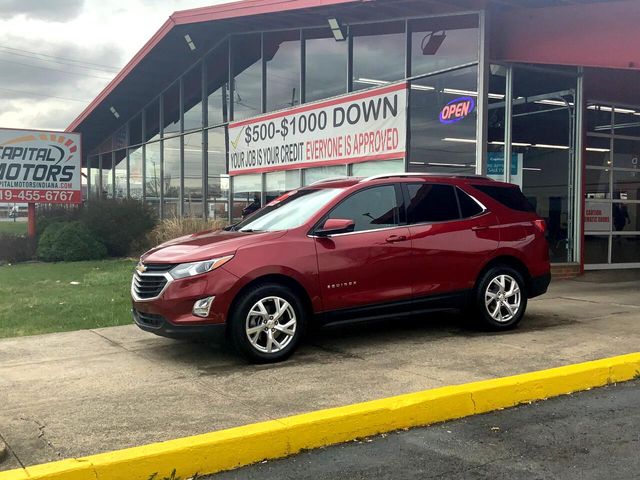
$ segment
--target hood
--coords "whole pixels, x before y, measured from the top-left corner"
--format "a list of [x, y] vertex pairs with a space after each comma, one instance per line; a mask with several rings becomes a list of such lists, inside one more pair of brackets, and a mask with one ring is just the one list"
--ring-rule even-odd
[[252, 232], [218, 231], [207, 231], [184, 236], [164, 243], [150, 250], [141, 256], [141, 261], [149, 263], [182, 263], [212, 259], [221, 256], [232, 254], [238, 249], [251, 244], [270, 240], [281, 237], [286, 231], [268, 232]]

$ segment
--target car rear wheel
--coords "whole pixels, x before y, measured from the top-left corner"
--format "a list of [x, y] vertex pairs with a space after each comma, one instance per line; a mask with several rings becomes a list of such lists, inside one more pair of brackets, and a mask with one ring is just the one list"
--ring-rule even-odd
[[232, 341], [237, 350], [247, 359], [256, 363], [267, 363], [281, 361], [290, 356], [297, 347], [302, 336], [305, 324], [305, 313], [302, 302], [289, 288], [276, 284], [264, 284], [256, 287], [243, 296], [235, 306], [234, 310], [231, 314], [230, 332]]
[[527, 298], [525, 284], [523, 277], [517, 270], [507, 266], [494, 266], [482, 275], [475, 292], [475, 314], [483, 327], [493, 330], [506, 330], [516, 327], [523, 317], [527, 306]]

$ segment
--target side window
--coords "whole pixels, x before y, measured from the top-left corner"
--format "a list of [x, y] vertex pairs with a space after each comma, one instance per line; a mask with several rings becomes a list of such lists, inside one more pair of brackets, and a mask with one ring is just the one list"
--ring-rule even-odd
[[508, 208], [518, 211], [527, 212], [535, 212], [535, 210], [521, 191], [517, 186], [512, 187], [508, 186], [478, 185], [473, 185], [474, 188], [482, 192]]
[[355, 231], [360, 231], [384, 228], [393, 226], [398, 224], [398, 209], [395, 188], [392, 184], [377, 187], [367, 188], [352, 195], [341, 203], [330, 213], [329, 218], [352, 219], [355, 223]]
[[483, 209], [478, 203], [465, 192], [458, 188], [456, 188], [462, 216], [462, 218], [467, 218], [472, 217], [481, 213]]
[[460, 218], [455, 191], [453, 186], [440, 184], [417, 183], [415, 184], [407, 184], [409, 196], [409, 204], [407, 208], [408, 224], [455, 220]]

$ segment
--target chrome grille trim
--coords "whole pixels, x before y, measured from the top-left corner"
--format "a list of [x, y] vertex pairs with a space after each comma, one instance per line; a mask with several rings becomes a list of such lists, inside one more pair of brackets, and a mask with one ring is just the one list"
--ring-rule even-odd
[[132, 278], [131, 287], [131, 294], [133, 299], [139, 302], [152, 301], [157, 299], [162, 296], [167, 287], [171, 284], [173, 278], [167, 271], [175, 266], [163, 265], [165, 271], [150, 271], [140, 272], [135, 270]]

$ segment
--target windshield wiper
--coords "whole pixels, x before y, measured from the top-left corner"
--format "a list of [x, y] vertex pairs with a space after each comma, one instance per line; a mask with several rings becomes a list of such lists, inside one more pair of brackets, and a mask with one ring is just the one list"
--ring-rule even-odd
[[255, 229], [241, 229], [238, 231], [242, 232], [251, 233], [260, 232], [263, 230]]

